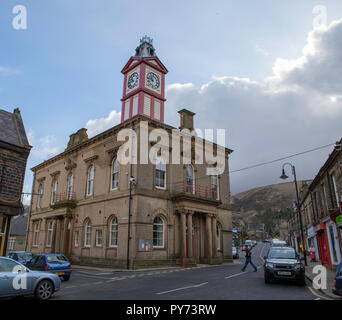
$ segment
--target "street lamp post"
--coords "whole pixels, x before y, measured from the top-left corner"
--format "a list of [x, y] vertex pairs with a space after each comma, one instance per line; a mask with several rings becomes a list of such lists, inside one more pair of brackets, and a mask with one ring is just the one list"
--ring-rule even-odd
[[285, 173], [284, 167], [287, 165], [290, 165], [292, 169], [292, 173], [294, 177], [295, 186], [296, 190], [296, 194], [297, 202], [296, 200], [297, 211], [299, 216], [299, 220], [300, 226], [301, 236], [303, 252], [304, 256], [305, 266], [307, 266], [307, 259], [306, 255], [304, 235], [303, 228], [302, 218], [301, 214], [300, 209], [301, 204], [300, 203], [298, 189], [296, 175], [295, 166], [294, 166], [290, 163], [284, 163], [282, 167], [282, 175], [279, 177], [284, 180], [288, 178], [288, 177]]

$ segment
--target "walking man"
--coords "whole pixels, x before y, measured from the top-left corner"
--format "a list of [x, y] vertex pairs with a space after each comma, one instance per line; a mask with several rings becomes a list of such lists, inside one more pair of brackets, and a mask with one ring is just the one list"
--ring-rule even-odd
[[248, 264], [250, 263], [254, 269], [254, 272], [257, 272], [257, 267], [253, 264], [251, 256], [252, 254], [251, 252], [252, 248], [247, 245], [245, 245], [245, 258], [246, 258], [244, 267], [242, 269], [243, 273], [244, 272]]

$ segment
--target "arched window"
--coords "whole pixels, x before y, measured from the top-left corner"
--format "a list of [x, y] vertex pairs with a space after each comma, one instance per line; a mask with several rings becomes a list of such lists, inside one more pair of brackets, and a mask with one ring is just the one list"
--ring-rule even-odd
[[153, 222], [153, 247], [164, 247], [164, 223], [162, 218], [160, 217], [156, 217]]
[[161, 156], [157, 156], [156, 161], [156, 187], [165, 189], [166, 187], [166, 163], [163, 157]]
[[43, 188], [42, 184], [39, 185], [38, 194], [38, 198], [37, 207], [40, 208], [41, 208], [41, 202], [43, 194]]
[[217, 175], [213, 175], [212, 177], [211, 175], [211, 187], [212, 199], [217, 200], [219, 200], [219, 190], [218, 177]]
[[115, 217], [111, 220], [110, 227], [110, 247], [114, 247], [117, 246], [118, 242], [118, 222], [117, 217]]
[[186, 167], [186, 192], [189, 193], [194, 193], [194, 170], [192, 165], [191, 164], [187, 164]]
[[111, 188], [113, 190], [118, 188], [119, 178], [119, 163], [117, 158], [115, 158], [112, 163], [112, 171]]
[[68, 183], [67, 198], [68, 200], [72, 200], [73, 198], [73, 189], [74, 175], [72, 174], [71, 173], [68, 179]]
[[87, 195], [91, 195], [93, 194], [94, 180], [94, 167], [95, 166], [91, 165], [88, 170], [87, 185]]
[[56, 200], [57, 187], [58, 181], [57, 183], [57, 179], [55, 179], [53, 180], [52, 189], [51, 204], [55, 204]]
[[92, 230], [92, 225], [90, 220], [88, 220], [85, 227], [85, 246], [89, 247], [91, 246]]
[[217, 223], [216, 228], [216, 235], [217, 249], [220, 250], [221, 248], [221, 231], [219, 226]]

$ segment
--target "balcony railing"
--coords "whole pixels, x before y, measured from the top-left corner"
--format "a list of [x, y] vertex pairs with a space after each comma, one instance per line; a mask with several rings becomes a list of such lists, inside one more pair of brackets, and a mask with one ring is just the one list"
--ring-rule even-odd
[[74, 192], [62, 192], [64, 193], [60, 193], [56, 194], [56, 202], [60, 201], [71, 200], [76, 200], [76, 193]]
[[211, 200], [219, 200], [218, 197], [217, 190], [214, 188], [197, 184], [193, 184], [190, 182], [181, 182], [175, 184], [173, 189], [173, 193], [176, 195], [183, 194], [195, 197], [200, 198]]
[[75, 208], [76, 206], [76, 193], [74, 192], [62, 192], [64, 193], [60, 193], [56, 194], [55, 202], [52, 205], [51, 203], [51, 208], [55, 209], [65, 207], [71, 208]]

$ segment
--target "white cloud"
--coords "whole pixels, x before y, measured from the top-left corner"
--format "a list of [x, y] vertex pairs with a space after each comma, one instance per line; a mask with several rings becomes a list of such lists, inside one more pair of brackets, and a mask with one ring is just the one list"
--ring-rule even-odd
[[19, 73], [21, 72], [17, 69], [12, 68], [8, 67], [0, 66], [0, 75], [15, 75]]
[[[310, 32], [307, 42], [302, 52], [302, 56], [297, 59], [278, 58], [275, 62], [272, 74], [262, 82], [228, 76], [222, 77], [214, 77], [199, 88], [192, 84], [172, 84], [167, 87], [166, 119], [175, 119], [175, 111], [185, 106], [196, 113], [195, 126], [199, 128], [227, 128], [227, 146], [235, 150], [230, 159], [231, 170], [282, 157], [336, 141], [341, 138], [340, 120], [342, 116], [342, 20], [334, 22], [328, 27], [323, 27]], [[231, 174], [233, 193], [257, 186], [278, 183], [282, 162], [273, 165]], [[330, 148], [290, 160], [296, 166], [298, 179], [309, 179], [315, 175], [330, 153]]]
[[265, 57], [268, 57], [270, 55], [268, 51], [260, 46], [261, 45], [255, 45], [254, 48], [255, 51]]
[[89, 137], [92, 137], [120, 123], [121, 119], [121, 112], [119, 112], [115, 110], [114, 110], [110, 112], [110, 114], [105, 118], [101, 118], [93, 120], [89, 120], [86, 125], [87, 131]]

